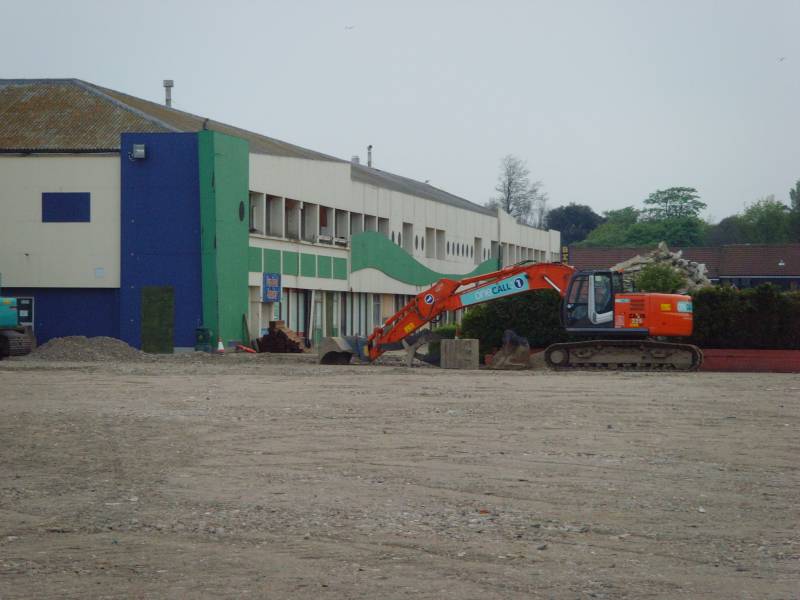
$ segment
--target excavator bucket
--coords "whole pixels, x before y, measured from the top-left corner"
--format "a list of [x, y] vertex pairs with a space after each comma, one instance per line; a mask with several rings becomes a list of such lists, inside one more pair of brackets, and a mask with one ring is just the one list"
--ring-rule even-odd
[[319, 364], [338, 365], [349, 364], [354, 356], [359, 362], [369, 362], [367, 346], [367, 337], [348, 336], [346, 337], [326, 337], [321, 340], [319, 348]]
[[512, 330], [505, 330], [503, 338], [503, 347], [492, 357], [491, 369], [504, 370], [511, 370], [526, 369], [530, 368], [530, 347], [527, 339], [514, 333]]

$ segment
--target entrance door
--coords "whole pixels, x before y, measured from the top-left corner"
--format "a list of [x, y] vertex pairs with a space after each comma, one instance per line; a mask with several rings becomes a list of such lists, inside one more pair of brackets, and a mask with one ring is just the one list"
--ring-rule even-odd
[[172, 353], [174, 346], [174, 288], [170, 286], [144, 286], [141, 292], [141, 329], [142, 351], [150, 353]]

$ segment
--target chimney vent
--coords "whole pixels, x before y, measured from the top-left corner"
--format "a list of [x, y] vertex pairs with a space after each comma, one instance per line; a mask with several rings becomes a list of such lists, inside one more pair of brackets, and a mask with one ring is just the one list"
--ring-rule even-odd
[[165, 104], [168, 108], [172, 106], [172, 101], [171, 90], [174, 85], [174, 81], [168, 79], [163, 81], [163, 86], [165, 89]]
[[367, 148], [367, 157], [368, 155], [367, 161], [368, 167], [372, 168], [372, 149], [373, 147], [370, 143]]
[[360, 157], [357, 155], [353, 155], [351, 158], [351, 163], [355, 165], [359, 165], [360, 163]]

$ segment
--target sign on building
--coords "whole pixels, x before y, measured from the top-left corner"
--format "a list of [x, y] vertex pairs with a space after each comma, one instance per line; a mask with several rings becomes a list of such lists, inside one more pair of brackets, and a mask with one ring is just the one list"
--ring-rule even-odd
[[262, 303], [277, 303], [281, 301], [281, 273], [267, 273], [263, 273], [262, 290]]

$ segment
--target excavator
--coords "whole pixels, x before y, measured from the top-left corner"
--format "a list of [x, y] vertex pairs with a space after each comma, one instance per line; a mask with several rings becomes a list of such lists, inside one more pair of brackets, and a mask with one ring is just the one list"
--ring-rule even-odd
[[410, 356], [430, 339], [430, 332], [424, 326], [439, 319], [443, 313], [534, 290], [553, 289], [562, 296], [561, 320], [566, 331], [580, 340], [554, 344], [545, 349], [545, 361], [551, 369], [664, 370], [689, 371], [698, 369], [704, 359], [701, 350], [692, 344], [665, 341], [665, 338], [686, 337], [692, 334], [692, 301], [690, 296], [677, 294], [626, 292], [621, 272], [606, 270], [579, 271], [567, 264], [524, 261], [493, 272], [460, 279], [441, 279], [428, 289], [420, 293], [366, 338], [356, 336], [324, 338], [320, 343], [320, 364], [348, 364], [354, 356], [359, 362], [373, 362], [389, 350], [405, 349]]

